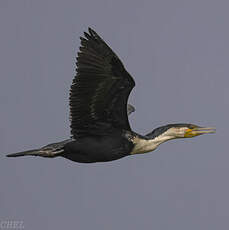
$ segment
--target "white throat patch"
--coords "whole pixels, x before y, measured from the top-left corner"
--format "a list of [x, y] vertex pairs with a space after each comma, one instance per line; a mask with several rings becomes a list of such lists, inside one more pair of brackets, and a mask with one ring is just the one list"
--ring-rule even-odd
[[149, 152], [154, 150], [162, 143], [169, 140], [176, 138], [183, 137], [183, 130], [179, 130], [176, 128], [170, 128], [165, 132], [158, 136], [153, 139], [149, 140], [141, 138], [137, 136], [132, 140], [135, 145], [133, 149], [130, 154], [139, 154]]

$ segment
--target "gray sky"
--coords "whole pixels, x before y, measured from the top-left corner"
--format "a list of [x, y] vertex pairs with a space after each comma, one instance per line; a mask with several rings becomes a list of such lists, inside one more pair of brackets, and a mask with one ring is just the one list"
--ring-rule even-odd
[[[229, 2], [225, 0], [194, 0], [190, 1], [172, 0], [125, 0], [95, 0], [41, 0], [37, 1], [21, 0], [0, 0], [0, 79], [0, 118], [0, 183], [0, 221], [12, 220], [23, 221], [25, 229], [75, 229], [79, 230], [98, 229], [115, 230], [119, 229], [202, 230], [229, 229], [229, 184], [228, 180], [229, 170], [228, 137], [229, 99], [229, 45], [228, 12]], [[34, 148], [70, 137], [68, 99], [69, 89], [75, 72], [74, 59], [79, 46], [79, 38], [89, 25], [96, 30], [121, 58], [127, 69], [135, 79], [136, 86], [131, 95], [130, 102], [136, 107], [136, 111], [130, 118], [133, 130], [144, 134], [161, 125], [173, 122], [188, 122], [204, 126], [216, 126], [217, 135], [207, 135], [191, 139], [171, 141], [160, 146], [156, 151], [143, 155], [128, 157], [108, 163], [80, 164], [63, 159], [46, 159], [29, 157], [13, 159], [6, 158], [4, 154]]]

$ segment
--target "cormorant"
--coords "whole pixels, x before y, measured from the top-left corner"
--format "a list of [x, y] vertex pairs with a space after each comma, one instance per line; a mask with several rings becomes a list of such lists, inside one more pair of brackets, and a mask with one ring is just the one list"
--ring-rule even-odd
[[138, 134], [131, 130], [128, 118], [128, 113], [134, 112], [134, 107], [127, 104], [129, 95], [135, 84], [134, 80], [124, 67], [120, 59], [95, 31], [90, 28], [84, 33], [84, 37], [80, 37], [81, 41], [80, 51], [78, 52], [76, 74], [70, 89], [70, 106], [71, 128], [72, 138], [64, 141], [48, 145], [41, 148], [7, 155], [9, 157], [28, 156], [28, 155], [52, 158], [59, 156], [78, 162], [84, 163], [101, 162], [116, 160], [126, 156], [153, 151], [162, 143], [171, 139], [184, 138], [188, 138], [207, 133], [215, 133], [215, 128], [205, 128], [190, 124], [170, 124], [157, 128], [151, 132], [144, 136]]

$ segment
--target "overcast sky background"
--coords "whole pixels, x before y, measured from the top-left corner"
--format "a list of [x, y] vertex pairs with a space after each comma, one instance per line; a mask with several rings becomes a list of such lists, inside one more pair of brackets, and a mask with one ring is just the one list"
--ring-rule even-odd
[[[225, 0], [142, 0], [105, 0], [41, 0], [37, 1], [21, 0], [0, 0], [0, 154], [0, 221], [12, 220], [23, 221], [25, 229], [40, 230], [40, 229], [115, 230], [119, 229], [202, 230], [229, 229], [229, 155], [228, 151], [229, 85], [229, 44], [229, 2]], [[161, 125], [174, 122], [188, 122], [204, 126], [213, 126], [217, 128], [216, 135], [207, 135], [191, 139], [171, 141], [160, 146], [156, 151], [144, 155], [132, 156], [108, 163], [84, 164], [75, 163], [62, 158], [48, 159], [30, 157], [20, 158], [6, 158], [5, 154], [39, 147], [50, 143], [68, 139], [70, 131], [68, 98], [70, 85], [75, 74], [75, 58], [80, 42], [79, 38], [89, 25], [96, 30], [119, 56], [136, 82], [136, 86], [131, 95], [130, 101], [136, 108], [136, 112], [130, 118], [132, 129], [140, 133], [144, 134]]]

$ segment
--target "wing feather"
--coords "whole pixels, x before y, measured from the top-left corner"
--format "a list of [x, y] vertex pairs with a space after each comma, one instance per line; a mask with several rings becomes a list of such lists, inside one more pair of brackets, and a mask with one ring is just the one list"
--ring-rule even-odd
[[71, 128], [71, 132], [74, 138], [81, 137], [85, 135], [99, 135], [109, 130], [110, 127], [122, 129], [130, 130], [130, 127], [127, 114], [127, 101], [130, 93], [135, 84], [134, 80], [125, 69], [122, 63], [115, 53], [111, 49], [99, 36], [96, 32], [89, 28], [89, 33], [84, 33], [85, 38], [81, 37], [81, 44], [76, 63], [76, 76], [73, 80], [70, 92], [70, 106]]

